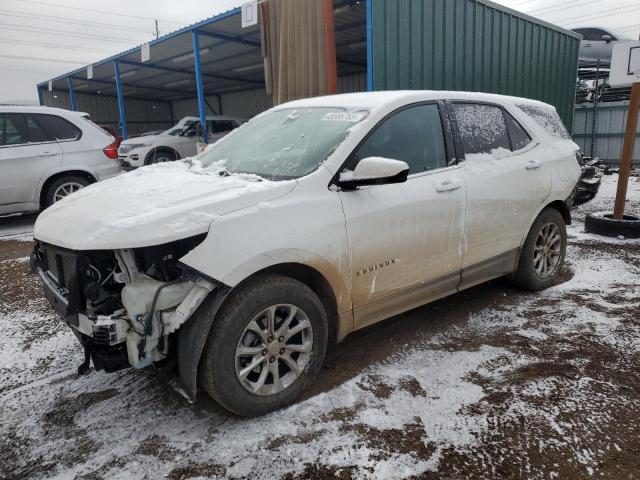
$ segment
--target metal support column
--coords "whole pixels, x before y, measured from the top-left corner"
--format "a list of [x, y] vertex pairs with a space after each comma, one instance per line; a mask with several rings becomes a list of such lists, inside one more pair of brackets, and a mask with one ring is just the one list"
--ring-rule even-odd
[[366, 0], [366, 67], [367, 89], [369, 91], [374, 91], [373, 65], [373, 27], [372, 0]]
[[72, 111], [77, 111], [77, 103], [74, 89], [73, 85], [73, 81], [71, 77], [67, 78], [69, 96], [70, 102], [70, 107]]
[[42, 88], [38, 86], [37, 89], [38, 97], [40, 106], [44, 106], [44, 101], [43, 90]]
[[208, 133], [206, 121], [206, 115], [207, 115], [204, 90], [202, 79], [202, 68], [200, 54], [199, 39], [198, 30], [192, 30], [192, 40], [194, 59], [195, 73], [196, 87], [197, 85], [198, 105], [199, 115], [202, 134], [202, 139], [204, 143], [208, 143]]
[[114, 69], [116, 85], [120, 123], [121, 135], [124, 141], [128, 138], [128, 133], [126, 117], [125, 104], [123, 94], [123, 89], [120, 74], [120, 69], [118, 60], [114, 60]]

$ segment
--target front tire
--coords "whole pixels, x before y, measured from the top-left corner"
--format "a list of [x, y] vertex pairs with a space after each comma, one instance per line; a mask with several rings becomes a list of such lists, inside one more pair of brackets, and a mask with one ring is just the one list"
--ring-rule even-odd
[[521, 253], [517, 269], [511, 278], [513, 283], [522, 288], [533, 291], [538, 291], [548, 288], [554, 284], [563, 265], [566, 251], [567, 240], [566, 225], [562, 214], [554, 208], [547, 208], [541, 212], [530, 229]]
[[145, 165], [150, 165], [160, 163], [164, 163], [177, 160], [179, 157], [175, 152], [171, 152], [166, 150], [156, 150], [151, 153], [146, 160]]
[[326, 350], [328, 329], [326, 313], [320, 300], [311, 289], [297, 280], [277, 275], [260, 275], [231, 293], [219, 312], [211, 328], [200, 367], [200, 383], [210, 396], [231, 412], [246, 417], [262, 415], [293, 403], [314, 380], [322, 364]]

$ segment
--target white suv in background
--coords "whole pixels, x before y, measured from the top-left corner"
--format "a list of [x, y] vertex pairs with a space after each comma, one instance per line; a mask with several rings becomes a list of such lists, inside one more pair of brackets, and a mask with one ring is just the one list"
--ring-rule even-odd
[[92, 361], [97, 370], [113, 371], [130, 366], [140, 368], [169, 357], [176, 357], [185, 392], [194, 398], [197, 384], [227, 409], [241, 415], [259, 415], [291, 403], [312, 382], [321, 367], [328, 341], [340, 341], [351, 332], [504, 274], [524, 289], [539, 290], [554, 284], [564, 261], [571, 202], [581, 172], [577, 149], [553, 107], [533, 100], [476, 93], [416, 91], [398, 91], [339, 95], [294, 101], [264, 112], [193, 159], [151, 166], [79, 192], [42, 213], [35, 226], [32, 266], [43, 282], [45, 294], [85, 347], [84, 372]]
[[16, 106], [0, 106], [0, 215], [34, 211], [44, 208], [87, 185], [120, 174], [121, 170], [117, 155], [115, 139], [105, 131], [90, 121], [86, 114], [48, 107]]
[[[200, 140], [199, 123], [199, 117], [185, 117], [170, 129], [159, 134], [131, 138], [121, 142], [118, 152], [122, 167], [127, 170], [146, 165], [165, 162], [193, 156], [197, 154], [197, 144]], [[221, 116], [207, 116], [208, 140], [210, 144], [215, 142], [248, 120], [242, 118]]]

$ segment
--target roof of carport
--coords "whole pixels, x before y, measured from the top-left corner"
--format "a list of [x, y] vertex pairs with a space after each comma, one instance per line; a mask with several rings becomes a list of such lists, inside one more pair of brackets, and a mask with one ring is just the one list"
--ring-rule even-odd
[[[141, 62], [141, 45], [93, 64], [93, 79], [87, 79], [87, 66], [51, 79], [53, 90], [68, 90], [68, 78], [72, 79], [75, 93], [101, 94], [116, 96], [116, 82], [113, 62], [118, 60], [124, 97], [169, 101], [197, 97], [193, 55], [192, 31], [197, 30], [199, 34], [204, 92], [208, 95], [264, 87], [264, 69], [261, 49], [259, 25], [246, 28], [241, 28], [240, 9], [237, 8], [188, 26], [150, 42], [150, 60]], [[364, 2], [353, 0], [334, 1], [337, 54], [340, 74], [363, 70], [366, 66], [366, 50], [365, 10]], [[37, 86], [46, 89], [49, 82], [43, 82]]]

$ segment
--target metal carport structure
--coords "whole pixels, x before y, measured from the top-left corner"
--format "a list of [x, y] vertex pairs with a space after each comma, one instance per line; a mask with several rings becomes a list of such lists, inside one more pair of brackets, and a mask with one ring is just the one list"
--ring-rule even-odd
[[[241, 9], [237, 8], [181, 29], [149, 42], [149, 60], [141, 60], [144, 44], [90, 65], [94, 74], [89, 79], [88, 66], [78, 69], [37, 85], [40, 103], [82, 110], [78, 96], [90, 96], [113, 99], [117, 102], [118, 122], [123, 137], [127, 139], [129, 128], [127, 101], [152, 102], [155, 110], [169, 111], [170, 121], [175, 122], [174, 107], [190, 100], [197, 102], [197, 113], [203, 122], [207, 113], [225, 114], [223, 98], [225, 94], [263, 90], [265, 86], [260, 27], [256, 25], [248, 28], [241, 28]], [[334, 1], [336, 53], [342, 90], [359, 90], [363, 87], [366, 68], [366, 54], [365, 3], [354, 0]], [[258, 109], [268, 108], [263, 97]]]
[[[392, 89], [440, 89], [482, 91], [534, 98], [555, 105], [568, 127], [572, 126], [580, 35], [486, 0], [333, 0], [339, 92]], [[265, 89], [260, 26], [241, 28], [241, 11], [239, 7], [149, 42], [150, 59], [142, 62], [142, 45], [93, 64], [93, 78], [89, 78], [85, 67], [37, 85], [41, 104], [88, 111], [99, 124], [96, 112], [109, 111], [116, 115], [117, 123], [126, 139], [130, 125], [152, 125], [154, 121], [172, 123], [183, 116], [197, 114], [202, 120], [207, 113], [250, 116], [272, 106]], [[105, 104], [105, 97], [114, 100]]]

